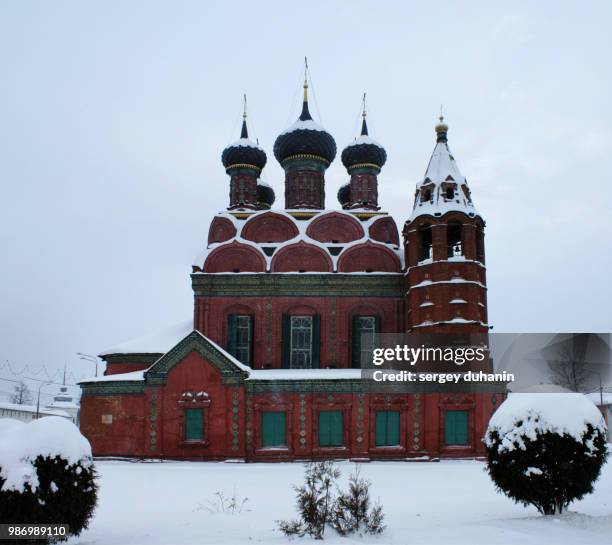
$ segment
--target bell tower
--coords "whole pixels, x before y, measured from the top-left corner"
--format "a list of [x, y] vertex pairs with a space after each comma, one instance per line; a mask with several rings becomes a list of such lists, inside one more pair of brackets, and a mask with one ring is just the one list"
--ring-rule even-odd
[[466, 178], [462, 175], [448, 145], [448, 126], [441, 115], [439, 122], [435, 127], [436, 143], [423, 179], [417, 184], [412, 214], [404, 226], [403, 233], [406, 264], [406, 291], [407, 295], [406, 316], [407, 331], [441, 333], [484, 332], [488, 331], [486, 274], [484, 243], [485, 222], [475, 208]]

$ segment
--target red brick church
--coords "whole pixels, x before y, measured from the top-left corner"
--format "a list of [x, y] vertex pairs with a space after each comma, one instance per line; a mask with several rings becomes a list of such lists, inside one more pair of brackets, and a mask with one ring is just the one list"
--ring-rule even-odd
[[100, 355], [107, 362], [106, 376], [82, 382], [81, 427], [96, 455], [195, 459], [286, 460], [334, 457], [361, 459], [394, 459], [483, 455], [482, 437], [490, 416], [501, 400], [500, 394], [382, 391], [361, 378], [360, 361], [376, 333], [428, 331], [486, 334], [488, 328], [483, 219], [475, 209], [466, 179], [461, 173], [447, 143], [448, 128], [441, 117], [436, 129], [436, 143], [423, 179], [417, 184], [412, 213], [404, 222], [401, 243], [395, 220], [379, 208], [377, 179], [388, 157], [384, 148], [369, 136], [364, 109], [361, 134], [342, 151], [341, 159], [350, 180], [338, 191], [339, 209], [325, 209], [325, 171], [336, 156], [336, 141], [310, 116], [306, 82], [300, 119], [276, 138], [273, 154], [285, 171], [284, 208], [273, 209], [274, 191], [258, 178], [268, 159], [263, 149], [249, 138], [245, 114], [240, 139], [222, 151], [222, 163], [229, 177], [229, 207], [212, 218], [206, 248], [191, 272], [194, 301], [193, 319], [161, 334], [125, 343]]

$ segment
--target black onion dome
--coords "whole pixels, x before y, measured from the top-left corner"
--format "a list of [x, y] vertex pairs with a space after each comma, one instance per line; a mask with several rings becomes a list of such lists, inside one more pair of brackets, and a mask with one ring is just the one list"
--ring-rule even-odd
[[248, 132], [245, 119], [243, 121], [241, 134], [241, 138], [223, 150], [221, 158], [224, 166], [227, 169], [233, 166], [250, 166], [262, 170], [267, 162], [267, 157], [263, 149], [248, 138]]
[[338, 200], [342, 207], [343, 208], [347, 207], [350, 202], [350, 183], [346, 183], [339, 188], [337, 195]]
[[343, 165], [349, 170], [358, 165], [374, 165], [380, 169], [385, 164], [387, 157], [385, 149], [379, 144], [368, 136], [368, 131], [366, 121], [364, 116], [362, 124], [361, 135], [345, 148], [342, 153], [341, 158]]
[[275, 201], [275, 193], [273, 189], [268, 185], [261, 182], [257, 184], [257, 201], [267, 206], [268, 208], [272, 206]]
[[305, 94], [302, 112], [297, 122], [279, 135], [276, 140], [274, 146], [274, 155], [281, 165], [286, 159], [297, 156], [314, 156], [322, 159], [329, 164], [335, 158], [337, 149], [335, 141], [332, 136], [319, 125], [313, 121], [308, 109], [308, 104], [305, 86]]

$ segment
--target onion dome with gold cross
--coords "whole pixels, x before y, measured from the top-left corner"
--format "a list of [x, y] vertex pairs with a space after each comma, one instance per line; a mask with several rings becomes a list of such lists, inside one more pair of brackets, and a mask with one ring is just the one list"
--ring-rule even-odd
[[366, 120], [365, 99], [364, 94], [364, 106], [362, 114], [362, 125], [360, 135], [350, 144], [343, 150], [341, 157], [342, 162], [349, 173], [354, 169], [361, 168], [375, 168], [378, 172], [385, 163], [387, 159], [387, 154], [385, 149], [376, 141], [368, 135], [368, 129]]
[[267, 161], [267, 157], [265, 152], [258, 144], [249, 139], [248, 130], [246, 120], [247, 116], [246, 109], [246, 97], [240, 138], [236, 141], [224, 149], [221, 156], [222, 162], [227, 172], [236, 169], [254, 169], [259, 172], [263, 169]]
[[292, 160], [314, 160], [320, 162], [326, 169], [336, 156], [336, 143], [332, 136], [321, 126], [314, 121], [309, 111], [308, 96], [308, 84], [305, 78], [304, 85], [304, 95], [301, 115], [295, 123], [280, 134], [277, 138], [274, 145], [274, 154], [276, 158], [283, 167]]

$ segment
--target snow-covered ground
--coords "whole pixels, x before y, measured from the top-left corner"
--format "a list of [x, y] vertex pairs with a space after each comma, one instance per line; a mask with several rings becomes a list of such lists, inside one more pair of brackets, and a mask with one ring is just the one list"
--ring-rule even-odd
[[[302, 464], [267, 464], [98, 461], [100, 502], [90, 529], [67, 543], [71, 545], [177, 545], [278, 544], [291, 542], [276, 530], [275, 520], [295, 516], [292, 483], [300, 483], [303, 472]], [[362, 465], [362, 474], [373, 482], [373, 498], [380, 497], [386, 516], [387, 531], [380, 536], [341, 538], [330, 532], [324, 542], [347, 545], [361, 543], [404, 545], [487, 544], [587, 545], [612, 543], [612, 466], [607, 463], [593, 494], [573, 504], [566, 515], [544, 518], [533, 508], [523, 508], [495, 491], [481, 461], [445, 461], [437, 463], [374, 462]], [[242, 514], [211, 513], [205, 507], [217, 491], [249, 499]], [[355, 464], [340, 462], [344, 480]], [[292, 543], [315, 543], [308, 538], [296, 538]]]

